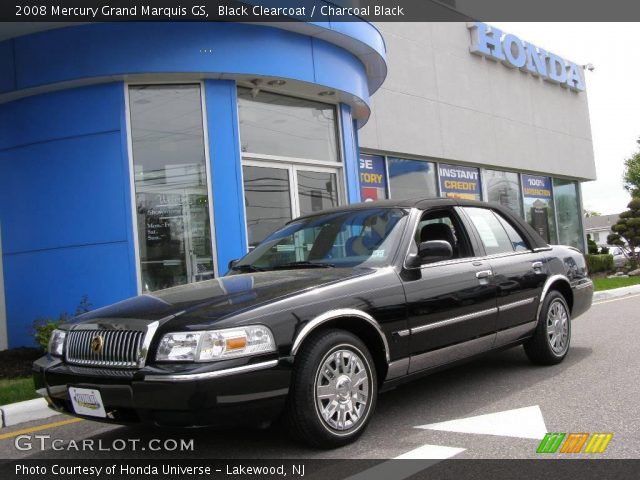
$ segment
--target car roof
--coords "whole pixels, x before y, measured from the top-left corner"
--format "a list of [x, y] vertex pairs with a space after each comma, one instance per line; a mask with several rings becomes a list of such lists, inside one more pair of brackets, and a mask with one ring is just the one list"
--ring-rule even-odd
[[493, 208], [502, 209], [502, 206], [498, 204], [479, 201], [438, 197], [421, 197], [417, 198], [398, 200], [383, 200], [351, 204], [302, 215], [294, 220], [316, 216], [322, 214], [361, 210], [375, 208], [415, 208], [424, 209], [443, 206], [468, 206], [485, 207], [490, 206]]

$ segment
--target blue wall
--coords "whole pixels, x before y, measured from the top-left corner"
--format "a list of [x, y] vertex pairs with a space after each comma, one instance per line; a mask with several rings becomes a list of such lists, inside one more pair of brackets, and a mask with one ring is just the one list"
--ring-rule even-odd
[[[10, 347], [33, 344], [30, 332], [34, 319], [46, 316], [57, 317], [63, 310], [72, 313], [84, 294], [95, 308], [138, 294], [130, 183], [124, 83], [119, 81], [139, 74], [156, 75], [158, 80], [166, 80], [177, 73], [213, 78], [204, 81], [218, 269], [225, 274], [229, 260], [242, 256], [247, 249], [235, 81], [218, 79], [220, 74], [288, 78], [344, 92], [343, 100], [360, 105], [369, 101], [370, 88], [378, 87], [387, 66], [378, 62], [362, 63], [384, 57], [384, 45], [378, 32], [369, 24], [326, 26], [325, 39], [338, 36], [342, 47], [318, 38], [258, 24], [178, 23], [104, 23], [60, 28], [0, 42], [0, 220], [9, 342]], [[357, 138], [351, 106], [339, 105], [349, 202], [359, 201]], [[358, 107], [360, 122], [368, 116], [367, 106]], [[358, 54], [371, 51], [364, 61]]]
[[0, 106], [0, 221], [2, 225], [2, 246], [9, 342], [10, 346], [31, 344], [30, 329], [35, 318], [47, 315], [56, 316], [63, 311], [73, 312], [81, 297], [86, 294], [95, 308], [136, 294], [136, 284], [129, 187], [128, 158], [123, 148], [124, 88], [121, 83], [112, 83], [31, 97]]

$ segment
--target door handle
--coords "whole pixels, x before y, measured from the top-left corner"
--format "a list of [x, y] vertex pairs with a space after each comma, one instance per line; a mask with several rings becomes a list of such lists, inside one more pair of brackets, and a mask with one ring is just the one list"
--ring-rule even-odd
[[477, 280], [478, 279], [484, 279], [489, 277], [493, 274], [492, 270], [484, 270], [476, 273]]
[[532, 267], [536, 274], [537, 273], [543, 273], [542, 271], [543, 267], [543, 263], [539, 261], [537, 261], [532, 263]]

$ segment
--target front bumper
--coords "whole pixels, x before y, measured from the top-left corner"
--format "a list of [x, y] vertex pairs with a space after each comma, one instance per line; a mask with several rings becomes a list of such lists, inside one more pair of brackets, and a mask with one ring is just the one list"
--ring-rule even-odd
[[[291, 376], [290, 364], [275, 357], [231, 360], [209, 364], [150, 366], [137, 370], [114, 369], [69, 365], [46, 355], [34, 363], [34, 379], [36, 388], [47, 400], [52, 408], [63, 413], [93, 420], [119, 424], [142, 423], [171, 427], [234, 426], [241, 423], [259, 423], [274, 419], [283, 410]], [[69, 387], [89, 388], [99, 390], [108, 418], [84, 417], [75, 413], [69, 396]]]

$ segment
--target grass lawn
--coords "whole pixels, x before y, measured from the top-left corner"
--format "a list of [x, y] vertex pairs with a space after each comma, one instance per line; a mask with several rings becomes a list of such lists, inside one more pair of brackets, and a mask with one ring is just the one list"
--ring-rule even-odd
[[32, 399], [37, 397], [34, 387], [33, 381], [31, 377], [20, 377], [22, 378], [4, 379], [0, 379], [0, 405], [4, 405], [16, 402]]
[[636, 285], [640, 285], [640, 276], [633, 276], [635, 277], [619, 278], [597, 278], [593, 279], [595, 288], [595, 291], [600, 291], [629, 286]]

